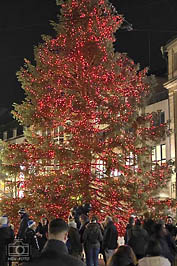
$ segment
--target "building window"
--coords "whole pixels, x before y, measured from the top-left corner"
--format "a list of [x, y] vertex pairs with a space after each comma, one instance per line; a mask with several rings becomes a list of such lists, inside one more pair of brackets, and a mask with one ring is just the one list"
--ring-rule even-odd
[[56, 128], [55, 128], [53, 133], [54, 135], [54, 142], [57, 144], [63, 144], [64, 140], [64, 135], [63, 128], [64, 127], [60, 126]]
[[171, 192], [174, 193], [175, 193], [176, 189], [176, 183], [172, 183], [171, 188]]
[[95, 169], [96, 167], [95, 171], [96, 177], [101, 178], [103, 178], [105, 176], [106, 168], [106, 164], [103, 160], [99, 159], [97, 159], [96, 162]]
[[166, 162], [166, 144], [160, 144], [162, 145], [158, 145], [154, 147], [153, 146], [152, 155], [152, 162], [156, 162], [160, 164], [161, 165]]
[[165, 123], [165, 112], [164, 111], [160, 111], [158, 116], [157, 120], [154, 121], [154, 126], [160, 126], [160, 125]]
[[3, 140], [7, 140], [7, 131], [4, 131], [3, 134]]
[[173, 56], [173, 71], [177, 71], [177, 52], [175, 52]]

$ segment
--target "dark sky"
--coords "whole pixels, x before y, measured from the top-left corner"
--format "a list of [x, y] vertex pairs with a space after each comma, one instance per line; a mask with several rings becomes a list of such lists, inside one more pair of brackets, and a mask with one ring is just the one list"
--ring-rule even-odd
[[[21, 89], [16, 77], [16, 73], [23, 64], [24, 58], [33, 59], [33, 47], [41, 41], [41, 34], [54, 34], [52, 28], [49, 24], [49, 20], [55, 20], [59, 9], [56, 5], [56, 0], [1, 0], [0, 7], [0, 34], [1, 38], [0, 47], [0, 82], [1, 86], [0, 109], [0, 123], [4, 123], [6, 117], [5, 113], [9, 110], [14, 102], [20, 103], [24, 97], [23, 90]], [[132, 32], [125, 29], [120, 30], [117, 34], [116, 50], [127, 53], [136, 63], [139, 62], [142, 67], [149, 66], [152, 72], [160, 73], [165, 71], [166, 64], [160, 52], [160, 47], [177, 34], [177, 0], [112, 0], [112, 2], [117, 9], [133, 27]]]

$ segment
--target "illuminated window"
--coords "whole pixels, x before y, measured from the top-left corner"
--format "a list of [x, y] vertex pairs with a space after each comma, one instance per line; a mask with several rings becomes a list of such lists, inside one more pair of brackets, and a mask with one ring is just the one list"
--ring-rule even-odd
[[166, 145], [164, 144], [160, 144], [162, 145], [158, 145], [154, 147], [153, 146], [152, 155], [152, 161], [155, 162], [155, 161], [159, 163], [160, 165], [166, 162]]
[[96, 166], [95, 173], [98, 178], [103, 178], [105, 175], [106, 169], [106, 165], [104, 161], [99, 159], [97, 159], [96, 164], [95, 168]]
[[63, 127], [59, 126], [60, 127], [54, 128], [53, 132], [54, 138], [54, 142], [57, 144], [63, 144], [64, 140], [64, 138]]

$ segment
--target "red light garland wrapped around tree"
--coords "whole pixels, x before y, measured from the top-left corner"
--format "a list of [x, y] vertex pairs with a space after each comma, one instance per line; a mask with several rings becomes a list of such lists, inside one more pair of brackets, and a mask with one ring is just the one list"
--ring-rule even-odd
[[61, 7], [59, 23], [52, 23], [56, 31], [56, 37], [43, 36], [44, 42], [34, 49], [35, 66], [25, 59], [25, 65], [18, 73], [18, 78], [26, 94], [23, 104], [15, 105], [14, 117], [25, 127], [25, 142], [21, 144], [5, 144], [2, 152], [3, 170], [17, 178], [22, 172], [24, 176], [24, 197], [8, 200], [4, 199], [1, 204], [4, 211], [13, 218], [17, 216], [17, 207], [26, 207], [31, 216], [35, 218], [45, 215], [50, 218], [58, 215], [67, 218], [70, 208], [78, 204], [88, 202], [92, 204], [93, 211], [102, 217], [108, 214], [119, 218], [119, 222], [123, 225], [131, 212], [145, 210], [148, 206], [149, 201], [160, 189], [165, 187], [171, 175], [171, 168], [167, 165], [160, 166], [151, 162], [152, 147], [156, 145], [168, 133], [167, 125], [154, 126], [153, 120], [156, 114], [146, 114], [142, 111], [148, 96], [152, 89], [153, 79], [146, 75], [147, 69], [140, 71], [134, 62], [125, 55], [114, 51], [113, 44], [115, 40], [114, 33], [120, 26], [124, 18], [105, 0], [68, 0], [60, 3]]

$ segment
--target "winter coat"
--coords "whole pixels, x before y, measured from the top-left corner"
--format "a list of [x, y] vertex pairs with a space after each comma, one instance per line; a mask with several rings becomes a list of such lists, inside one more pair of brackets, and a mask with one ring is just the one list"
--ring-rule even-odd
[[118, 232], [116, 227], [112, 221], [110, 221], [107, 225], [104, 230], [103, 243], [103, 247], [104, 249], [108, 249], [113, 250], [117, 248], [118, 244], [117, 245], [118, 236]]
[[56, 240], [51, 240], [48, 240], [39, 258], [34, 259], [30, 262], [26, 264], [25, 263], [22, 265], [27, 266], [59, 266], [57, 265], [64, 266], [85, 266], [85, 264], [80, 260], [68, 254], [68, 251], [66, 246], [62, 241]]
[[170, 250], [167, 240], [166, 236], [162, 237], [159, 236], [158, 238], [154, 233], [151, 238], [151, 239], [155, 240], [154, 239], [159, 241], [161, 247], [162, 253], [161, 255], [166, 258], [172, 263], [174, 260], [175, 259], [174, 256]]
[[165, 239], [168, 245], [170, 252], [174, 258], [175, 258], [175, 257], [177, 253], [177, 249], [175, 241], [169, 232], [167, 230], [166, 236], [165, 234]]
[[171, 266], [171, 264], [168, 259], [160, 256], [154, 256], [152, 257], [145, 257], [139, 260], [138, 262], [138, 266]]
[[142, 228], [138, 225], [135, 225], [133, 228], [128, 231], [129, 238], [128, 245], [131, 246], [134, 252], [137, 257], [141, 257], [145, 256], [145, 247], [147, 244], [149, 240], [149, 236], [146, 230]]
[[36, 229], [36, 233], [38, 233], [43, 236], [38, 237], [38, 239], [40, 250], [42, 250], [47, 240], [48, 226], [48, 224], [44, 225], [43, 226], [40, 222]]
[[0, 227], [0, 266], [6, 266], [7, 264], [6, 252], [8, 244], [13, 242], [14, 238], [13, 237], [12, 231], [14, 231], [9, 227]]
[[80, 239], [81, 243], [83, 243], [83, 235], [87, 225], [89, 222], [90, 221], [87, 222], [80, 227], [79, 229]]
[[27, 229], [28, 225], [29, 218], [28, 214], [24, 213], [22, 217], [21, 218], [20, 226], [17, 234], [17, 238], [20, 239], [24, 239], [25, 235], [25, 230]]
[[173, 237], [175, 237], [177, 234], [177, 230], [176, 226], [175, 226], [172, 224], [166, 224], [165, 226], [168, 231], [171, 235]]
[[125, 235], [124, 236], [124, 240], [125, 244], [127, 244], [129, 239], [128, 238], [128, 231], [134, 226], [130, 224], [127, 224], [126, 229]]
[[38, 256], [39, 254], [39, 246], [38, 239], [36, 235], [34, 230], [30, 228], [27, 228], [25, 232], [25, 243], [28, 243], [30, 246], [30, 255], [32, 258]]
[[96, 248], [100, 249], [100, 243], [103, 239], [103, 238], [100, 227], [97, 223], [89, 223], [86, 228], [84, 232], [83, 237], [84, 245], [86, 249], [92, 248]]
[[80, 240], [80, 236], [78, 230], [76, 228], [70, 227], [68, 233], [68, 238], [69, 246], [68, 251], [69, 249], [69, 254], [77, 254], [75, 253], [80, 254], [82, 251], [82, 246]]

